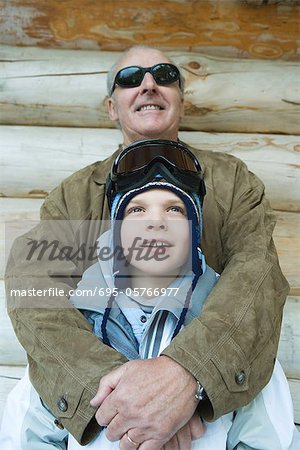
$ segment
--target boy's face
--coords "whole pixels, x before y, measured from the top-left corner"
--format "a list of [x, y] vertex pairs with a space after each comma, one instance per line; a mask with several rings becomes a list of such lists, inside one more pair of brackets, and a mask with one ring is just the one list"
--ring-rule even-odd
[[179, 273], [181, 268], [185, 263], [188, 257], [190, 248], [189, 223], [187, 217], [186, 207], [182, 200], [173, 192], [165, 189], [157, 189], [149, 190], [137, 195], [130, 201], [125, 210], [121, 230], [121, 241], [124, 252], [128, 261], [131, 275], [156, 276], [176, 277]]

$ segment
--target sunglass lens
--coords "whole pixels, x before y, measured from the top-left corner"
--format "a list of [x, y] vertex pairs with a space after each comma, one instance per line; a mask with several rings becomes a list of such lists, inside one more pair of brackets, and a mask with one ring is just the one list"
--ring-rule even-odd
[[155, 79], [158, 84], [170, 84], [177, 81], [179, 78], [179, 74], [178, 69], [174, 66], [170, 64], [159, 64], [155, 66], [154, 66], [152, 70], [152, 73]]
[[136, 66], [132, 66], [120, 70], [117, 74], [115, 80], [115, 81], [119, 86], [126, 87], [131, 87], [138, 86], [141, 84], [143, 77], [143, 72], [140, 67]]

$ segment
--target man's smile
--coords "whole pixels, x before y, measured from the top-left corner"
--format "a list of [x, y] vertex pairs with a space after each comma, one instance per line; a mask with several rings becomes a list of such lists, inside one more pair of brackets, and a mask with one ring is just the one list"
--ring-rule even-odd
[[136, 110], [136, 111], [141, 112], [139, 111], [156, 110], [163, 110], [165, 109], [161, 106], [157, 104], [144, 104], [142, 105], [137, 107]]

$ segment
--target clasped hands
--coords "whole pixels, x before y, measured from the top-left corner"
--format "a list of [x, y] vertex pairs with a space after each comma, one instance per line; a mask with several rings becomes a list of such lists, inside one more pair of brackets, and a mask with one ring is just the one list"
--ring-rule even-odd
[[142, 450], [190, 450], [192, 441], [202, 436], [205, 431], [204, 425], [196, 411], [197, 402], [194, 396], [197, 386], [195, 378], [179, 364], [166, 356], [145, 360], [131, 361], [114, 370], [101, 379], [97, 395], [91, 400], [91, 405], [98, 408], [95, 416], [99, 425], [107, 426], [106, 435], [110, 441], [120, 440], [120, 450], [126, 450], [138, 449]]

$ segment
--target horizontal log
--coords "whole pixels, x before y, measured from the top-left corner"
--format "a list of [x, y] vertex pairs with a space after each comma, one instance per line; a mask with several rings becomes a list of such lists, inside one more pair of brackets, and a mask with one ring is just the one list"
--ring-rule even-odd
[[300, 213], [290, 213], [280, 212], [276, 211], [277, 219], [277, 223], [274, 232], [274, 240], [278, 253], [281, 268], [289, 283], [291, 289], [290, 294], [300, 296], [300, 235], [299, 231], [300, 229]]
[[10, 320], [7, 314], [6, 308], [6, 304], [4, 284], [3, 279], [0, 282], [0, 375], [1, 373], [1, 366], [4, 365], [13, 365], [11, 366], [26, 365], [27, 361], [26, 353], [16, 337]]
[[[169, 54], [180, 66], [186, 79], [185, 98], [185, 116], [181, 125], [182, 130], [192, 130], [222, 132], [246, 132], [299, 134], [300, 91], [299, 76], [300, 63], [292, 62], [228, 59], [203, 55], [196, 53], [170, 52]], [[34, 48], [22, 48], [1, 46], [0, 51], [0, 68], [2, 88], [0, 98], [0, 123], [47, 126], [114, 127], [107, 114], [106, 107], [106, 73], [120, 54], [113, 52], [105, 52], [58, 50], [50, 50]]]
[[283, 367], [285, 372], [288, 377], [300, 380], [300, 330], [299, 326], [300, 320], [300, 297], [289, 296], [284, 309], [284, 314], [278, 353], [278, 357]]
[[5, 267], [13, 239], [18, 236], [33, 228], [35, 222], [39, 221], [39, 210], [44, 200], [42, 199], [30, 199], [26, 198], [22, 199], [14, 198], [0, 198], [0, 208], [1, 212], [0, 229], [0, 279], [4, 277]]
[[299, 5], [299, 0], [239, 0], [242, 2], [252, 5], [262, 6], [274, 4], [280, 4]]
[[[21, 197], [44, 196], [65, 178], [84, 166], [107, 157], [114, 151], [122, 141], [122, 136], [118, 130], [103, 129], [88, 129], [52, 127], [35, 127], [1, 126], [0, 131], [0, 148], [1, 154], [0, 167], [2, 175], [0, 182], [0, 196]], [[195, 147], [211, 151], [220, 151], [232, 154], [245, 161], [251, 171], [255, 173], [262, 179], [266, 186], [266, 192], [274, 209], [290, 211], [300, 211], [299, 165], [300, 138], [296, 136], [242, 134], [187, 132], [180, 132], [180, 138]]]
[[298, 18], [297, 0], [218, 0], [202, 1], [201, 6], [190, 0], [166, 0], [162, 3], [158, 0], [140, 0], [136, 2], [129, 0], [102, 0], [98, 2], [87, 0], [62, 1], [58, 0], [25, 0], [11, 0], [7, 2], [1, 0], [1, 21], [0, 40], [3, 44], [27, 46], [31, 45], [56, 48], [89, 49], [120, 51], [132, 45], [149, 44], [165, 49], [178, 49], [188, 51], [199, 51], [215, 55], [224, 56], [294, 59], [299, 57], [297, 41], [299, 37]]
[[298, 136], [263, 135], [231, 133], [210, 133], [188, 132], [181, 132], [180, 138], [184, 141], [196, 148], [207, 150], [225, 152], [237, 157], [246, 163], [249, 169], [259, 177], [264, 183], [266, 187], [266, 194], [270, 201], [273, 208], [278, 210], [289, 211], [300, 211], [300, 193], [299, 162], [300, 140]]
[[[5, 266], [12, 242], [15, 237], [24, 233], [34, 226], [39, 217], [39, 209], [43, 201], [42, 199], [0, 198], [0, 207], [2, 214], [2, 220], [0, 223], [0, 278], [3, 277]], [[290, 284], [291, 290], [290, 295], [300, 295], [300, 263], [299, 259], [300, 247], [300, 239], [299, 235], [300, 223], [300, 214], [276, 211], [277, 223], [274, 232], [274, 240], [278, 252], [280, 264], [283, 272]]]

